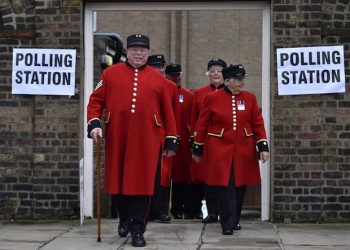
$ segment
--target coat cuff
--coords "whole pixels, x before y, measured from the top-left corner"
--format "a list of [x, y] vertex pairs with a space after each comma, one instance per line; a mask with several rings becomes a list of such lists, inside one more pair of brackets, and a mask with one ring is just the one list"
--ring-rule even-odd
[[257, 149], [259, 153], [262, 152], [269, 152], [269, 149], [267, 140], [263, 139], [264, 140], [259, 140], [256, 144]]
[[95, 128], [101, 128], [100, 120], [96, 118], [97, 119], [93, 119], [88, 122], [87, 133], [87, 137], [89, 138], [93, 138], [90, 135], [91, 131]]
[[178, 146], [179, 142], [176, 136], [167, 136], [166, 135], [165, 140], [164, 146], [165, 150], [169, 150], [177, 152], [176, 151], [178, 150]]
[[203, 155], [204, 148], [204, 144], [202, 143], [193, 142], [192, 151], [193, 154], [200, 157]]

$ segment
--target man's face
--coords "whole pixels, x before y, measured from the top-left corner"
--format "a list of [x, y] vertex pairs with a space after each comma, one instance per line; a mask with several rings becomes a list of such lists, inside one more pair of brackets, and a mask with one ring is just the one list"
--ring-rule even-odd
[[152, 67], [158, 71], [164, 76], [165, 74], [165, 66], [163, 65], [153, 65]]
[[132, 66], [137, 67], [143, 66], [143, 65], [147, 63], [149, 52], [149, 51], [147, 48], [138, 46], [132, 46], [127, 49], [127, 55], [128, 61]]
[[216, 65], [214, 65], [210, 67], [208, 73], [209, 82], [212, 84], [217, 85], [223, 83], [224, 81], [223, 77], [222, 72], [223, 67]]
[[170, 74], [166, 74], [166, 78], [169, 80], [173, 81], [177, 85], [179, 86], [181, 83], [181, 73], [172, 73]]

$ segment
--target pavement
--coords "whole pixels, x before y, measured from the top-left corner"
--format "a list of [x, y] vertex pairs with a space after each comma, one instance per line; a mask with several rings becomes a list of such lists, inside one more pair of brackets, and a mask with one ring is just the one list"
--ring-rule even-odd
[[[242, 230], [236, 232], [230, 236], [222, 235], [219, 223], [211, 224], [202, 224], [200, 220], [173, 220], [168, 224], [149, 222], [147, 226], [147, 230], [144, 235], [147, 242], [146, 246], [139, 249], [152, 250], [225, 250], [231, 249], [268, 250], [350, 250], [350, 224], [276, 224], [268, 222], [262, 222], [256, 219], [246, 219], [241, 222]], [[97, 242], [97, 228], [96, 220], [86, 218], [82, 227], [79, 221], [60, 221], [56, 222], [40, 221], [31, 221], [24, 223], [5, 221], [0, 221], [0, 250], [30, 250], [34, 249], [47, 250], [79, 250], [102, 249], [121, 250], [136, 249], [131, 244], [130, 234], [124, 238], [117, 237], [117, 226], [118, 220], [112, 219], [102, 219], [101, 224], [101, 242]]]

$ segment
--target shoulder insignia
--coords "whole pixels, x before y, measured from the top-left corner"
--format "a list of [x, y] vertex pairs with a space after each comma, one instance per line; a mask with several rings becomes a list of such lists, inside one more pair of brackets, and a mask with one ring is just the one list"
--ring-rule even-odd
[[102, 80], [99, 82], [98, 83], [95, 88], [95, 91], [103, 85], [103, 80]]

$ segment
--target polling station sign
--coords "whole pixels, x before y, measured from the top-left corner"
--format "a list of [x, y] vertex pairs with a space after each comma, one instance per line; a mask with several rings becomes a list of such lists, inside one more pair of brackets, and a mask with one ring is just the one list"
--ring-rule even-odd
[[67, 95], [71, 96], [75, 94], [75, 78], [76, 56], [76, 50], [68, 49], [39, 49], [35, 48], [19, 49], [13, 49], [12, 78], [12, 94], [48, 95]]
[[343, 50], [343, 46], [323, 46], [321, 47], [310, 47], [288, 48], [283, 48], [277, 49], [277, 64], [278, 94], [280, 95], [291, 95], [314, 94], [336, 93], [345, 92], [344, 52]]

